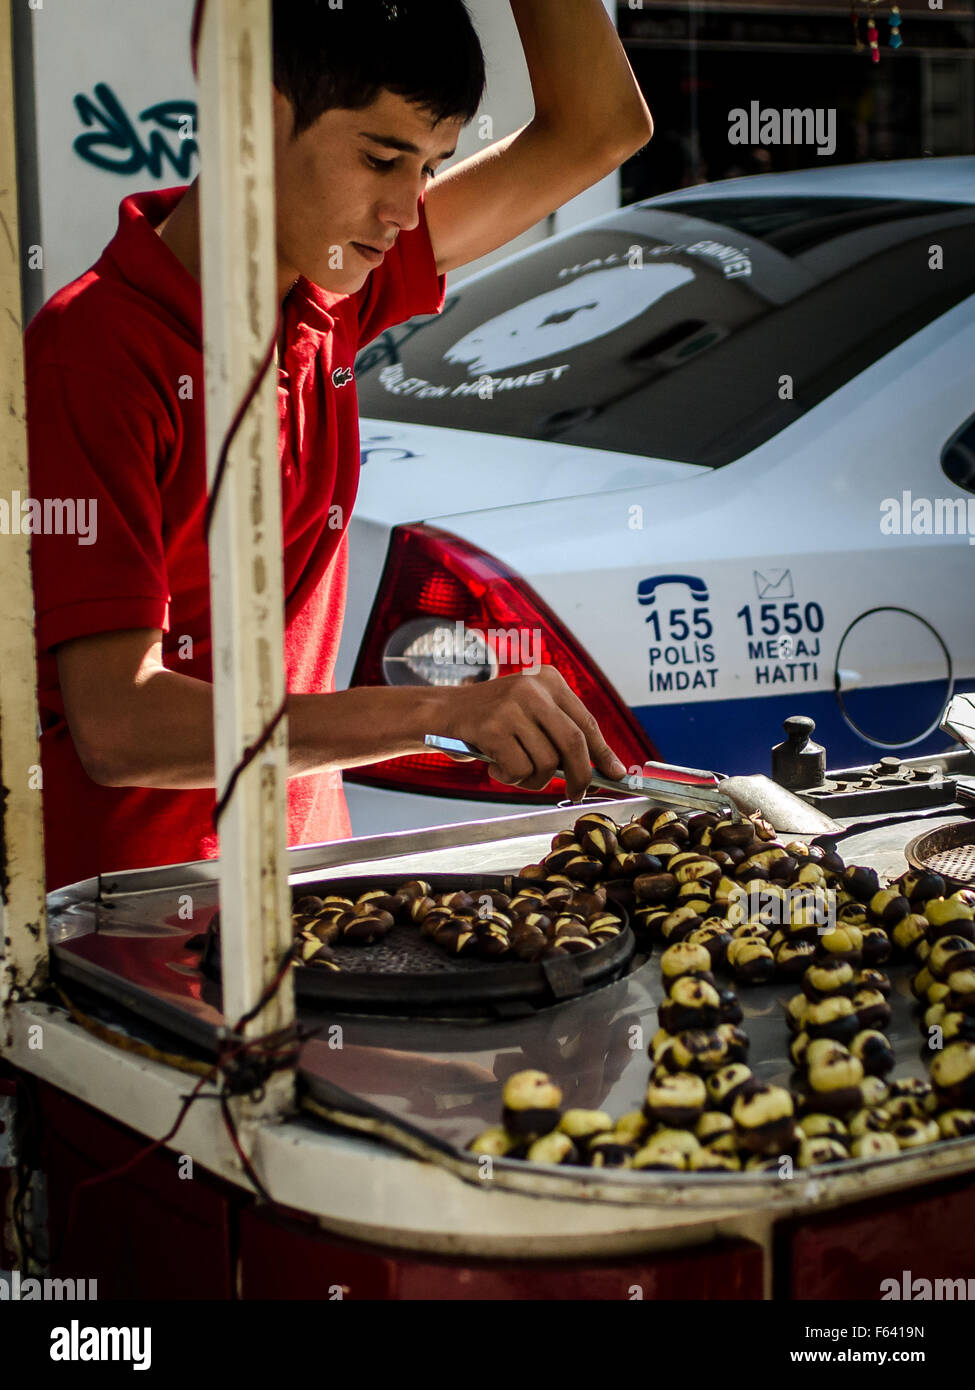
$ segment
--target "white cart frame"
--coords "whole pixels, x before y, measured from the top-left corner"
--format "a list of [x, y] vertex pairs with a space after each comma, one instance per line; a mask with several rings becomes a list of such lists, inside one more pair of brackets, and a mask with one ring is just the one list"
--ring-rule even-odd
[[[199, 43], [202, 257], [208, 478], [212, 484], [222, 441], [271, 341], [277, 319], [270, 0], [207, 0]], [[48, 981], [41, 787], [29, 536], [0, 536], [0, 782], [3, 796], [0, 853], [0, 1055], [77, 1093], [79, 1073], [106, 1081], [101, 1102], [112, 1112], [109, 1098], [135, 1088], [144, 1102], [130, 1121], [147, 1134], [163, 1133], [177, 1110], [186, 1079], [84, 1037], [59, 1012], [31, 1003]], [[273, 362], [235, 435], [213, 517], [210, 546], [216, 781], [224, 789], [246, 750], [259, 740], [284, 700], [282, 547], [276, 373]], [[228, 1022], [243, 1018], [269, 990], [291, 937], [286, 849], [287, 721], [284, 717], [263, 751], [240, 773], [221, 823], [222, 970]], [[0, 495], [29, 497], [10, 5], [0, 3], [0, 218], [0, 353], [5, 366], [0, 407]], [[240, 1177], [240, 1164], [212, 1107], [193, 1107], [181, 1143], [196, 1141]], [[278, 1031], [295, 1018], [291, 975], [242, 1031], [250, 1035]], [[246, 1124], [286, 1113], [292, 1104], [292, 1076], [277, 1074], [260, 1107], [237, 1101], [238, 1118]]]

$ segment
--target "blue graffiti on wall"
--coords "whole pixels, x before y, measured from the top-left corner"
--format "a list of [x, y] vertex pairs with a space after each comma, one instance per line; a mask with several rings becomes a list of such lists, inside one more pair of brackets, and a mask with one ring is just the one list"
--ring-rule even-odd
[[[140, 134], [113, 91], [106, 83], [97, 83], [94, 89], [94, 100], [81, 92], [75, 96], [74, 103], [83, 125], [103, 127], [77, 137], [72, 145], [79, 156], [96, 167], [124, 176], [135, 174], [146, 168], [155, 179], [162, 176], [164, 160], [169, 160], [180, 179], [189, 179], [192, 159], [199, 151], [195, 138], [197, 111], [196, 102], [189, 100], [171, 100], [155, 104], [138, 113], [138, 121], [163, 128], [150, 130], [146, 137]], [[176, 131], [176, 148], [169, 143], [163, 131]]]

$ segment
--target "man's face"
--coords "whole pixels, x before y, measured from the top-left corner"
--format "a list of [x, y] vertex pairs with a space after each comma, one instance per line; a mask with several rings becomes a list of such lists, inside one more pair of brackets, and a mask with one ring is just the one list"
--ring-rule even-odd
[[438, 165], [453, 153], [463, 123], [458, 119], [432, 123], [430, 115], [401, 97], [384, 90], [371, 105], [357, 110], [338, 108], [326, 112], [295, 140], [291, 139], [293, 112], [289, 100], [274, 90], [277, 215], [277, 248], [280, 280], [286, 285], [299, 273], [332, 293], [351, 293], [359, 289], [401, 232], [418, 225], [418, 201]]

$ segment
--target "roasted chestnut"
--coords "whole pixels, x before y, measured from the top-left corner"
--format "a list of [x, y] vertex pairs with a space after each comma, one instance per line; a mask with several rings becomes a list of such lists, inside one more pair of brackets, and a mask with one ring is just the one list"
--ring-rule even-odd
[[729, 1113], [736, 1098], [748, 1088], [758, 1085], [750, 1068], [741, 1063], [735, 1063], [723, 1067], [707, 1078], [706, 1085], [709, 1098], [719, 1111]]
[[538, 1138], [554, 1129], [559, 1122], [562, 1092], [549, 1075], [537, 1070], [527, 1069], [513, 1074], [505, 1083], [502, 1094], [504, 1126], [509, 1133], [520, 1138]]
[[296, 916], [314, 918], [324, 907], [323, 898], [313, 895], [304, 895], [293, 902], [292, 911]]
[[708, 1030], [713, 1028], [719, 1023], [720, 1001], [718, 993], [713, 985], [691, 976], [685, 976], [677, 979], [672, 986], [669, 997], [658, 1006], [658, 1014], [661, 1026], [674, 1035], [693, 1028]]
[[863, 1027], [850, 999], [842, 995], [836, 994], [816, 1002], [808, 1002], [803, 1019], [803, 1027], [812, 1042], [817, 1039], [828, 1039], [843, 1043], [850, 1041]]
[[529, 1147], [525, 1156], [528, 1161], [549, 1164], [563, 1164], [577, 1162], [578, 1152], [571, 1138], [562, 1132], [555, 1130], [533, 1141]]
[[702, 1030], [692, 1029], [679, 1034], [674, 1038], [666, 1062], [668, 1069], [675, 1071], [687, 1071], [706, 1076], [729, 1062], [729, 1040], [718, 1030]]
[[671, 1074], [651, 1081], [647, 1089], [643, 1110], [647, 1118], [669, 1127], [682, 1127], [694, 1123], [703, 1111], [708, 1100], [704, 1080], [689, 1072]]
[[583, 1155], [587, 1152], [589, 1144], [596, 1136], [611, 1132], [614, 1126], [611, 1117], [603, 1111], [574, 1108], [564, 1111], [558, 1125], [558, 1130], [568, 1136]]
[[584, 854], [605, 864], [611, 860], [617, 851], [619, 843], [615, 832], [604, 826], [593, 826], [585, 829], [579, 841]]
[[713, 984], [711, 973], [712, 958], [705, 946], [684, 940], [667, 947], [660, 958], [661, 973], [664, 986], [668, 989], [673, 982], [682, 976], [707, 976]]
[[655, 873], [638, 876], [634, 881], [634, 889], [638, 901], [648, 905], [654, 905], [666, 903], [676, 896], [679, 886], [676, 878], [668, 873]]
[[856, 991], [851, 1001], [861, 1030], [884, 1029], [889, 1022], [891, 1017], [891, 1007], [883, 995], [878, 991], [864, 989]]
[[677, 907], [666, 916], [660, 924], [660, 933], [663, 939], [670, 944], [682, 940], [688, 936], [698, 927], [702, 925], [702, 919], [695, 909], [689, 906]]
[[849, 1157], [848, 1152], [845, 1146], [837, 1140], [829, 1137], [820, 1137], [806, 1140], [800, 1144], [797, 1159], [798, 1166], [802, 1169], [841, 1162]]
[[861, 1062], [865, 1075], [884, 1077], [893, 1070], [895, 1063], [895, 1054], [890, 1042], [882, 1032], [872, 1029], [867, 1029], [857, 1034], [850, 1043], [850, 1052]]
[[502, 1157], [510, 1153], [516, 1142], [502, 1126], [496, 1126], [483, 1131], [468, 1144], [468, 1150], [477, 1155], [486, 1155], [494, 1157]]
[[800, 1123], [800, 1127], [804, 1140], [826, 1137], [845, 1143], [849, 1137], [847, 1127], [837, 1116], [823, 1113], [810, 1113], [803, 1116]]
[[894, 888], [880, 890], [869, 899], [869, 911], [873, 919], [887, 928], [892, 928], [901, 920], [910, 914], [911, 908], [908, 898], [898, 893]]
[[943, 1138], [947, 1139], [965, 1137], [975, 1134], [975, 1110], [969, 1109], [954, 1109], [940, 1113], [937, 1120], [939, 1130]]
[[644, 851], [651, 841], [652, 837], [648, 829], [637, 821], [632, 821], [620, 829], [618, 836], [618, 842], [621, 849], [628, 853], [639, 853]]
[[635, 1143], [614, 1131], [607, 1134], [601, 1134], [594, 1137], [588, 1145], [588, 1157], [589, 1167], [600, 1168], [631, 1167], [636, 1149]]
[[868, 903], [880, 890], [879, 878], [875, 869], [861, 866], [851, 865], [846, 867], [842, 874], [843, 883], [852, 896], [864, 903]]
[[365, 891], [358, 896], [355, 907], [367, 906], [371, 910], [378, 910], [385, 911], [395, 918], [400, 915], [408, 901], [405, 896], [398, 892], [391, 894], [379, 889]]
[[609, 816], [603, 813], [595, 811], [588, 811], [579, 816], [574, 824], [573, 829], [576, 840], [581, 843], [581, 839], [589, 830], [600, 829], [616, 834], [617, 829], [616, 822]]
[[807, 1073], [808, 1099], [807, 1109], [817, 1112], [840, 1115], [850, 1113], [861, 1107], [860, 1083], [865, 1075], [861, 1061], [850, 1052], [845, 1056], [833, 1055], [818, 1064], [809, 1064]]
[[849, 962], [837, 959], [816, 960], [803, 974], [802, 985], [803, 993], [809, 1001], [816, 1002], [834, 995], [851, 995], [855, 990], [856, 971]]
[[760, 940], [744, 938], [733, 940], [727, 950], [727, 962], [733, 972], [737, 981], [748, 984], [765, 982], [771, 979], [775, 971], [775, 959], [771, 950]]
[[383, 938], [393, 928], [394, 920], [390, 914], [378, 911], [374, 913], [365, 911], [343, 914], [338, 920], [340, 941], [361, 944], [370, 944]]
[[785, 979], [801, 978], [812, 961], [816, 949], [812, 942], [803, 940], [786, 940], [776, 944], [773, 950], [776, 974]]
[[951, 1108], [972, 1108], [975, 1104], [975, 1042], [957, 1041], [949, 1044], [933, 1058], [930, 1069], [931, 1081], [940, 1101]]
[[410, 880], [398, 886], [395, 893], [404, 897], [411, 903], [419, 899], [431, 898], [432, 894], [431, 886], [428, 882], [420, 880]]
[[935, 1142], [941, 1137], [938, 1125], [934, 1120], [912, 1117], [896, 1123], [889, 1132], [895, 1139], [901, 1149], [909, 1149], [925, 1146]]
[[851, 1144], [850, 1153], [853, 1158], [867, 1158], [871, 1159], [891, 1156], [899, 1152], [900, 1146], [897, 1139], [893, 1134], [882, 1132], [869, 1132], [855, 1138]]
[[753, 1153], [769, 1155], [783, 1153], [794, 1144], [795, 1136], [794, 1109], [792, 1097], [786, 1088], [764, 1084], [756, 1084], [741, 1091], [734, 1099], [731, 1112], [739, 1145]]
[[937, 980], [946, 981], [954, 972], [975, 967], [975, 944], [960, 936], [948, 935], [939, 938], [932, 944], [930, 952], [925, 962], [926, 967]]

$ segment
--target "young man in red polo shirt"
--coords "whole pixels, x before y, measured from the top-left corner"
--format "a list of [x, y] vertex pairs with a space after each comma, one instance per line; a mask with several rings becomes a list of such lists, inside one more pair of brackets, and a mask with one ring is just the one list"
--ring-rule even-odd
[[[368, 688], [334, 693], [333, 674], [345, 600], [347, 521], [355, 499], [359, 461], [353, 360], [359, 348], [390, 325], [442, 308], [445, 274], [509, 241], [613, 169], [650, 139], [651, 119], [601, 0], [510, 0], [531, 77], [536, 113], [530, 124], [431, 181], [480, 103], [484, 79], [482, 52], [461, 0], [356, 0], [334, 9], [322, 0], [274, 0], [274, 114], [278, 289], [284, 310], [278, 369], [290, 742], [289, 843], [310, 843], [349, 835], [340, 769], [421, 751], [427, 731], [475, 741], [493, 756], [496, 780], [537, 789], [560, 764], [576, 797], [588, 783], [590, 761], [610, 777], [624, 774], [593, 720], [553, 668], [461, 688]], [[25, 341], [32, 496], [92, 499], [97, 505], [94, 545], [63, 534], [33, 537], [49, 889], [100, 872], [215, 855], [210, 616], [203, 514], [206, 495], [198, 197], [197, 183], [125, 199], [117, 233], [94, 268], [55, 295], [30, 325]]]

